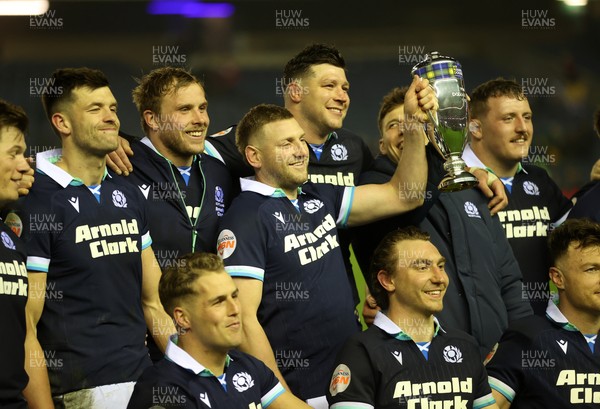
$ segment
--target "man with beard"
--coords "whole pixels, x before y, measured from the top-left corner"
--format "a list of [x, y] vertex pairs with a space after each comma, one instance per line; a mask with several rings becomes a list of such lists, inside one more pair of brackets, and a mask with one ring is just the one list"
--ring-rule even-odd
[[[219, 161], [203, 153], [205, 139], [209, 125], [208, 104], [203, 87], [195, 76], [182, 68], [165, 67], [154, 70], [141, 78], [138, 85], [133, 91], [133, 100], [140, 114], [142, 127], [146, 135], [143, 139], [131, 141], [133, 171], [127, 177], [140, 189], [147, 201], [155, 254], [161, 268], [172, 267], [182, 255], [196, 251], [215, 252], [218, 221], [239, 189], [235, 189], [227, 168]], [[150, 336], [148, 343], [152, 359], [155, 363], [163, 357]]]
[[[345, 187], [307, 182], [309, 149], [304, 138], [305, 132], [291, 113], [284, 108], [273, 105], [259, 105], [246, 114], [236, 129], [237, 147], [255, 171], [255, 179], [242, 179], [242, 193], [235, 199], [221, 222], [218, 243], [219, 254], [223, 257], [227, 272], [233, 276], [239, 289], [244, 321], [244, 339], [240, 349], [264, 361], [294, 394], [316, 408], [326, 407], [325, 394], [337, 350], [348, 337], [359, 330], [354, 314], [354, 302], [345, 269], [336, 227], [358, 225], [410, 210], [422, 204], [418, 195], [413, 199], [406, 198], [408, 181], [424, 187], [426, 174], [422, 127], [414, 125], [427, 119], [425, 110], [438, 108], [435, 94], [426, 80], [415, 77], [407, 93], [406, 106], [413, 122], [413, 132], [406, 132], [405, 149], [412, 154], [401, 160], [393, 177], [387, 184], [358, 187]], [[291, 360], [294, 364], [282, 365], [277, 363]]]
[[137, 379], [145, 367], [151, 364], [145, 342], [146, 328], [150, 329], [163, 350], [174, 330], [158, 298], [158, 283], [160, 271], [152, 250], [144, 199], [137, 188], [119, 177], [108, 174], [105, 164], [106, 154], [114, 150], [118, 143], [119, 120], [117, 116], [117, 103], [102, 72], [87, 68], [67, 68], [54, 71], [51, 81], [53, 85], [45, 90], [42, 99], [46, 113], [55, 132], [61, 139], [62, 149], [38, 153], [36, 160], [37, 165], [36, 182], [17, 210], [13, 219], [20, 218], [28, 254], [27, 261], [30, 294], [26, 309], [27, 319], [26, 366], [30, 379], [25, 395], [33, 408], [102, 408], [125, 407]]
[[551, 232], [548, 241], [549, 252], [552, 258], [548, 274], [558, 291], [557, 299], [548, 301], [545, 317], [535, 315], [513, 323], [503, 335], [495, 353], [487, 365], [492, 392], [501, 409], [540, 409], [544, 408], [563, 409], [578, 408], [587, 409], [598, 408], [600, 401], [600, 348], [596, 348], [598, 334], [600, 330], [600, 224], [586, 219], [569, 219]]

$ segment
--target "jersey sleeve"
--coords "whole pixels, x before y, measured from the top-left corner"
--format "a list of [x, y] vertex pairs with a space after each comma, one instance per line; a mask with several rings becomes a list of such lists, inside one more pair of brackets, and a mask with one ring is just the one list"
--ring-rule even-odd
[[250, 363], [254, 366], [253, 371], [256, 375], [255, 378], [260, 380], [261, 400], [261, 406], [265, 409], [275, 401], [279, 396], [285, 392], [285, 389], [276, 377], [272, 370], [267, 367], [263, 362], [249, 355]]
[[336, 366], [333, 372], [327, 394], [327, 399], [331, 409], [352, 409], [356, 408], [373, 409], [375, 406], [375, 399], [377, 379], [375, 375], [367, 352], [364, 345], [355, 338], [351, 338], [346, 343], [336, 358]]
[[[488, 375], [485, 368], [482, 363], [480, 367], [478, 376], [477, 377], [477, 383], [475, 391], [474, 389], [474, 394], [473, 409], [477, 409], [484, 408], [495, 403], [495, 400], [492, 395], [488, 379]], [[475, 349], [475, 352], [478, 352], [478, 349]]]
[[525, 339], [516, 332], [508, 329], [502, 337], [494, 354], [491, 359], [487, 364], [486, 368], [488, 375], [491, 388], [502, 394], [511, 403], [518, 392], [523, 378], [523, 369], [521, 359], [525, 344]]
[[246, 209], [238, 202], [236, 207], [235, 203], [223, 217], [219, 225], [219, 234], [217, 240], [217, 252], [223, 260], [227, 272], [233, 277], [250, 278], [264, 281], [267, 252], [267, 235], [261, 223], [262, 218], [253, 211]]
[[22, 224], [23, 231], [21, 237], [27, 249], [27, 270], [33, 272], [47, 273], [50, 265], [53, 236], [60, 233], [51, 229], [62, 227], [57, 223], [37, 223], [36, 220], [58, 220], [57, 216], [48, 205], [44, 205], [50, 203], [50, 200], [41, 200], [37, 195], [31, 193], [20, 200], [15, 207], [14, 213]]

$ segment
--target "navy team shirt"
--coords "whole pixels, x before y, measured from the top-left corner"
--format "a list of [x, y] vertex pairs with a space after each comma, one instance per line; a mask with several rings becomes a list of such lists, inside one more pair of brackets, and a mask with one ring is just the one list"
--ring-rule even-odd
[[217, 376], [177, 345], [177, 336], [172, 336], [166, 350], [166, 358], [151, 367], [147, 368], [137, 382], [130, 400], [127, 409], [148, 409], [153, 407], [168, 409], [257, 409], [261, 408], [265, 409], [285, 391], [283, 387], [269, 368], [256, 358], [236, 350], [231, 350], [226, 358], [224, 372], [221, 376]]
[[23, 244], [9, 227], [0, 218], [0, 328], [2, 328], [2, 336], [0, 336], [0, 360], [2, 368], [0, 372], [0, 407], [5, 407], [19, 409], [28, 407], [22, 395], [22, 391], [28, 383], [28, 377], [24, 369], [25, 355], [24, 345], [26, 332], [25, 310], [28, 294], [28, 281], [26, 265], [26, 252]]
[[250, 179], [241, 179], [242, 193], [234, 201], [222, 220], [218, 242], [218, 252], [223, 257], [227, 272], [232, 276], [263, 281], [262, 300], [258, 310], [258, 318], [271, 344], [279, 367], [293, 393], [304, 400], [325, 395], [335, 356], [344, 341], [351, 335], [359, 331], [359, 325], [355, 316], [351, 289], [346, 275], [336, 225], [345, 226], [351, 209], [354, 187], [341, 187], [307, 182], [299, 190], [297, 208], [282, 191]]
[[[485, 369], [481, 361], [477, 344], [473, 338], [466, 333], [456, 330], [444, 330], [434, 318], [435, 329], [433, 338], [428, 345], [419, 345], [394, 322], [383, 313], [378, 312], [372, 326], [365, 331], [351, 338], [344, 346], [336, 360], [337, 366], [333, 372], [327, 397], [331, 409], [342, 409], [359, 408], [363, 409], [434, 408], [483, 408], [494, 403]], [[406, 325], [413, 325], [408, 318]]]
[[28, 250], [27, 269], [32, 273], [47, 273], [46, 298], [43, 312], [38, 323], [38, 338], [43, 348], [53, 395], [101, 385], [135, 381], [150, 361], [145, 343], [146, 326], [141, 302], [142, 286], [141, 252], [151, 244], [144, 199], [137, 188], [118, 176], [112, 176], [106, 172], [97, 194], [92, 193], [80, 180], [74, 178], [53, 163], [60, 159], [61, 149], [38, 154], [36, 182], [30, 192], [22, 201], [18, 213], [24, 229], [23, 235]]
[[546, 317], [533, 316], [516, 321], [512, 324], [502, 337], [495, 353], [487, 366], [491, 387], [503, 395], [511, 404], [511, 409], [569, 409], [573, 408], [590, 409], [600, 407], [600, 349], [595, 345], [598, 334], [582, 334], [577, 327], [570, 323], [551, 299], [547, 304]]

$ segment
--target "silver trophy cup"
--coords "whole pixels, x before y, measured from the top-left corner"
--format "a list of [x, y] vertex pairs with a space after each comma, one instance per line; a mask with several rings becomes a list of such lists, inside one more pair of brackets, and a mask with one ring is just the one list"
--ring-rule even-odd
[[434, 89], [438, 98], [439, 108], [437, 112], [429, 112], [429, 116], [433, 126], [433, 132], [427, 132], [430, 141], [445, 160], [443, 167], [447, 173], [438, 186], [439, 191], [449, 192], [458, 191], [470, 188], [478, 184], [477, 178], [465, 170], [465, 163], [461, 157], [467, 139], [468, 113], [468, 108], [461, 66], [458, 62], [452, 58], [440, 55], [436, 52], [432, 52], [422, 61], [413, 67], [411, 73], [427, 79]]

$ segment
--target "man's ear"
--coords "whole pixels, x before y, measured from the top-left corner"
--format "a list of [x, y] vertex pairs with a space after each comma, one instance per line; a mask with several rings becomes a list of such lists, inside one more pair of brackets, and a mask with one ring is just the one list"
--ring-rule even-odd
[[383, 138], [380, 138], [379, 141], [379, 150], [380, 154], [385, 155], [387, 154], [387, 149], [385, 149], [384, 141]]
[[175, 307], [173, 311], [173, 319], [175, 324], [178, 329], [180, 328], [183, 330], [189, 330], [191, 326], [191, 324], [187, 315], [187, 314], [183, 308], [179, 307]]
[[261, 163], [262, 159], [260, 154], [260, 150], [256, 147], [251, 145], [247, 145], [245, 149], [245, 156], [247, 161], [249, 165], [256, 169], [258, 169], [261, 167]]
[[155, 131], [159, 129], [158, 116], [153, 111], [149, 110], [145, 110], [143, 113], [143, 117], [145, 122], [148, 127]]
[[389, 273], [384, 270], [379, 270], [377, 274], [377, 278], [379, 282], [386, 291], [391, 292], [395, 291], [395, 283], [392, 277]]
[[303, 97], [304, 89], [301, 84], [297, 80], [293, 80], [287, 87], [285, 91], [288, 96], [289, 96], [290, 100], [296, 103], [300, 102], [301, 101]]
[[564, 276], [562, 272], [562, 271], [555, 267], [550, 267], [549, 272], [549, 276], [551, 280], [555, 285], [558, 289], [564, 290]]
[[52, 124], [58, 131], [62, 135], [70, 135], [72, 132], [72, 128], [69, 120], [64, 114], [60, 113], [55, 113], [51, 116], [50, 120]]
[[469, 131], [474, 138], [479, 140], [482, 136], [481, 125], [480, 121], [475, 119], [471, 119], [469, 123]]

